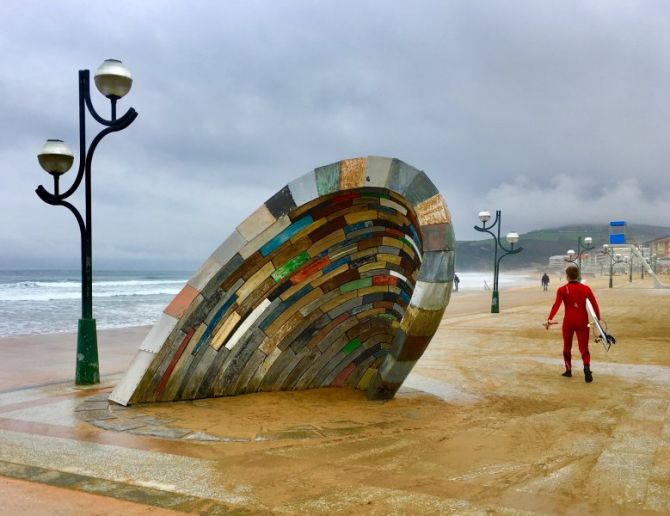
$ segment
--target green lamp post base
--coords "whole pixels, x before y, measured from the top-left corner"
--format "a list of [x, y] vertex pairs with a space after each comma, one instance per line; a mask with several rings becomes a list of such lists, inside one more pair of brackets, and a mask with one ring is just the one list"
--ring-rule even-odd
[[78, 326], [77, 351], [76, 372], [75, 385], [91, 385], [100, 383], [99, 370], [96, 323], [95, 319], [79, 319]]
[[495, 289], [492, 294], [491, 311], [491, 313], [499, 313], [499, 292]]

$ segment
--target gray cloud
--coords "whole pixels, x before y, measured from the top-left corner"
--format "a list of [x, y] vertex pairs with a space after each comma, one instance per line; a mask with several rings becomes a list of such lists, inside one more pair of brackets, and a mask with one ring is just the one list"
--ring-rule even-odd
[[[7, 0], [0, 7], [0, 39], [6, 63], [0, 78], [0, 152], [4, 179], [0, 194], [0, 267], [77, 265], [78, 236], [70, 213], [42, 204], [33, 192], [37, 184], [50, 182], [36, 164], [35, 153], [46, 137], [63, 137], [77, 152], [77, 69], [94, 68], [106, 57], [122, 58], [135, 76], [134, 88], [118, 109], [134, 106], [141, 115], [128, 130], [109, 136], [97, 150], [94, 166], [94, 248], [96, 265], [196, 267], [245, 216], [288, 181], [316, 166], [359, 155], [392, 155], [425, 170], [446, 196], [460, 240], [478, 237], [471, 228], [480, 209], [504, 209], [505, 229], [527, 230], [570, 223], [621, 218], [640, 223], [667, 223], [670, 191], [668, 131], [670, 71], [666, 24], [670, 10], [668, 2], [552, 1], [426, 1], [415, 5], [399, 2], [211, 2], [52, 2], [45, 5]], [[96, 107], [106, 112], [105, 101], [94, 91]], [[98, 129], [90, 122], [89, 135]]]

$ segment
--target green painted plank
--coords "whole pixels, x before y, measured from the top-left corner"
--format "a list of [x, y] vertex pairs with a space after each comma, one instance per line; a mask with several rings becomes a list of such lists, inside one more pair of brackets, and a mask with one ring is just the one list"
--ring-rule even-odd
[[364, 197], [379, 198], [390, 199], [390, 195], [386, 193], [382, 192], [363, 192], [361, 196]]
[[315, 173], [318, 195], [325, 195], [339, 190], [340, 175], [339, 162], [315, 169]]
[[382, 313], [377, 315], [377, 318], [380, 318], [388, 320], [396, 320], [396, 318], [394, 315], [386, 313]]
[[293, 258], [281, 266], [276, 269], [272, 276], [275, 282], [279, 282], [284, 278], [292, 273], [311, 259], [307, 251], [303, 251], [303, 252]]
[[349, 354], [361, 346], [361, 343], [358, 337], [356, 337], [349, 342], [344, 346], [342, 350], [345, 354]]
[[356, 290], [360, 288], [364, 288], [372, 286], [372, 277], [363, 278], [351, 281], [340, 286], [340, 291], [342, 294]]

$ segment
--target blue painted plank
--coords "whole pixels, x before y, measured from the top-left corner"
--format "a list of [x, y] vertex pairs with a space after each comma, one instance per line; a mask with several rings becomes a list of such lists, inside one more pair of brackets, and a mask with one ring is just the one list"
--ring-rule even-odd
[[314, 222], [311, 215], [306, 215], [293, 223], [277, 235], [271, 239], [261, 247], [260, 252], [262, 256], [267, 256], [272, 252], [299, 232]]

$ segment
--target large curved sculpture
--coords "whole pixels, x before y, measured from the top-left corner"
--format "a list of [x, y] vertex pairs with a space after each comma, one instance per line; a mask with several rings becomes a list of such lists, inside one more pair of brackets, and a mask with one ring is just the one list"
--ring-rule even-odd
[[122, 405], [152, 401], [184, 400], [272, 390], [287, 390], [337, 386], [366, 389], [369, 399], [392, 398], [436, 332], [451, 293], [455, 243], [450, 216], [444, 200], [426, 174], [394, 158], [372, 157], [345, 160], [314, 170], [285, 186], [238, 226], [231, 236], [213, 253], [168, 306], [146, 338], [123, 378], [109, 398]]

